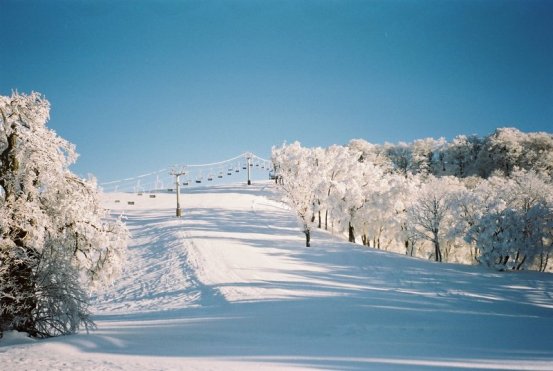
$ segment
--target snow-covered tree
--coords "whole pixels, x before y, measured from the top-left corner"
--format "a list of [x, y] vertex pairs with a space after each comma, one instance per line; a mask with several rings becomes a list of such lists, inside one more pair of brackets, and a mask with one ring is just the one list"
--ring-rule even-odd
[[386, 172], [391, 172], [393, 169], [393, 165], [391, 159], [386, 155], [387, 150], [387, 146], [378, 145], [370, 143], [362, 139], [354, 139], [349, 142], [348, 147], [351, 150], [355, 153], [361, 154], [359, 160], [366, 163], [371, 163], [380, 168]]
[[478, 176], [489, 177], [493, 173], [499, 171], [508, 177], [515, 169], [520, 167], [526, 150], [524, 146], [527, 135], [515, 128], [499, 128], [486, 138], [483, 146], [478, 158], [479, 172]]
[[49, 116], [50, 103], [36, 92], [29, 95], [14, 93], [10, 96], [0, 96], [0, 332], [13, 329], [27, 332], [33, 336], [41, 337], [72, 333], [82, 326], [87, 327], [93, 324], [88, 315], [87, 302], [88, 290], [96, 285], [109, 281], [118, 273], [126, 246], [127, 229], [119, 220], [110, 218], [106, 211], [100, 205], [99, 194], [94, 180], [81, 180], [69, 171], [69, 167], [77, 158], [74, 146], [58, 136], [45, 126]]
[[384, 145], [385, 152], [391, 163], [394, 171], [405, 176], [407, 176], [409, 169], [412, 168], [412, 147], [408, 144], [404, 142], [400, 142], [394, 146], [394, 144], [386, 143]]
[[539, 174], [542, 174], [552, 180], [553, 180], [553, 134], [542, 132], [536, 132], [534, 133], [527, 133], [524, 143], [524, 151], [519, 164], [520, 168], [533, 171]]
[[454, 200], [452, 197], [451, 189], [459, 187], [459, 183], [454, 177], [444, 177], [438, 178], [430, 176], [427, 181], [422, 183], [419, 191], [414, 200], [407, 208], [407, 226], [411, 234], [417, 236], [421, 239], [426, 240], [432, 243], [433, 249], [432, 255], [435, 261], [441, 262], [443, 258], [441, 245], [445, 238], [454, 220], [454, 218], [451, 212]]
[[273, 147], [272, 154], [272, 162], [278, 170], [279, 185], [284, 194], [284, 201], [296, 212], [306, 240], [306, 247], [310, 247], [311, 233], [316, 200], [315, 195], [316, 182], [318, 182], [317, 167], [317, 160], [310, 149], [302, 147], [298, 141], [281, 147]]
[[469, 137], [464, 135], [460, 135], [455, 137], [452, 142], [448, 144], [445, 154], [445, 161], [447, 168], [447, 174], [462, 178], [470, 174], [470, 168], [476, 158], [479, 151], [478, 144], [478, 137], [473, 136]]
[[365, 190], [371, 178], [370, 170], [366, 163], [359, 162], [359, 156], [350, 153], [340, 165], [346, 169], [346, 176], [340, 183], [336, 184], [335, 190], [329, 199], [329, 207], [338, 225], [341, 232], [347, 232], [349, 242], [356, 242], [356, 236], [355, 227], [358, 223], [358, 213], [363, 207], [366, 201], [365, 194]]
[[502, 270], [510, 269], [514, 270], [529, 269], [546, 270], [553, 247], [552, 233], [553, 229], [553, 186], [543, 177], [532, 171], [528, 172], [518, 170], [513, 172], [511, 178], [491, 177], [488, 181], [488, 188], [492, 188], [494, 197], [488, 197], [485, 212], [481, 213], [472, 226], [468, 229], [466, 237], [467, 241], [475, 241], [479, 248], [481, 255], [478, 259], [484, 264]]
[[434, 159], [434, 155], [438, 148], [444, 145], [446, 139], [442, 138], [438, 140], [431, 138], [424, 138], [426, 139], [415, 140], [411, 146], [412, 150], [411, 171], [415, 174], [420, 174], [424, 176], [432, 174], [435, 174], [437, 166], [437, 161]]
[[332, 145], [324, 150], [318, 157], [318, 163], [317, 172], [312, 175], [318, 179], [318, 182], [316, 179], [315, 194], [319, 204], [319, 227], [322, 227], [322, 216], [320, 212], [324, 209], [324, 229], [328, 230], [328, 223], [330, 208], [334, 194], [340, 186], [340, 184], [343, 184], [349, 175], [349, 169], [345, 164], [350, 161], [351, 152], [345, 147], [336, 145]]
[[405, 215], [405, 197], [409, 195], [408, 188], [409, 180], [402, 175], [386, 173], [377, 167], [374, 167], [368, 180], [368, 186], [364, 188], [364, 202], [363, 206], [359, 211], [356, 219], [355, 226], [361, 235], [363, 244], [374, 248], [387, 250], [391, 248], [398, 251], [405, 241], [404, 227]]
[[479, 247], [475, 240], [466, 239], [467, 233], [487, 211], [487, 205], [489, 205], [491, 199], [496, 198], [495, 190], [489, 186], [489, 182], [484, 179], [477, 177], [468, 177], [462, 179], [462, 185], [453, 190], [451, 196], [453, 200], [452, 205], [452, 214], [457, 217], [453, 226], [450, 230], [447, 238], [461, 244], [466, 243], [463, 256], [459, 258], [459, 262], [474, 263], [478, 263], [480, 255]]

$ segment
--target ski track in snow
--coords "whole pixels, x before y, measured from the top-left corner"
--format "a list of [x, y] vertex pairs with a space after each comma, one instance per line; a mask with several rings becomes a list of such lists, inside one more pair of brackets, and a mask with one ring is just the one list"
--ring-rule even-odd
[[159, 213], [151, 213], [143, 212], [128, 217], [127, 222], [130, 228], [133, 242], [129, 250], [128, 261], [133, 263], [126, 265], [121, 277], [111, 289], [99, 294], [94, 310], [96, 313], [143, 312], [181, 308], [195, 305], [199, 297], [199, 293], [193, 271], [188, 269], [186, 248], [182, 243], [185, 233], [182, 229], [182, 221], [168, 216], [159, 218]]
[[105, 204], [115, 212], [124, 212], [132, 235], [127, 263], [122, 276], [93, 300], [93, 311], [99, 328], [91, 333], [37, 341], [10, 332], [0, 342], [0, 369], [5, 370], [208, 370], [309, 369], [344, 370], [433, 370], [438, 369], [553, 370], [553, 275], [533, 272], [499, 273], [479, 267], [439, 264], [352, 245], [324, 231], [314, 231], [311, 248], [304, 247], [304, 239], [291, 212], [279, 201], [270, 183], [250, 186], [234, 185], [184, 190], [181, 201], [185, 214], [179, 219], [174, 217], [175, 194], [157, 194], [156, 198], [126, 194], [107, 194]]

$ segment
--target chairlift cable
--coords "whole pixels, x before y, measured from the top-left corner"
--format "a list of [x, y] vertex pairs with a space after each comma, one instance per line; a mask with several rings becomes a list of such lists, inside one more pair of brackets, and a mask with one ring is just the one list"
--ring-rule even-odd
[[[245, 152], [237, 156], [221, 161], [211, 163], [199, 164], [191, 164], [179, 166], [184, 169], [189, 168], [194, 168], [211, 167], [215, 166], [222, 165], [244, 158], [256, 159], [261, 161], [266, 164], [272, 163], [271, 161], [263, 158], [251, 152]], [[166, 172], [171, 169], [165, 168], [153, 172], [147, 173], [132, 177], [122, 179], [99, 183], [99, 186], [111, 186], [116, 188], [120, 186], [124, 183], [133, 183], [140, 180], [140, 179], [155, 175], [157, 175], [156, 183], [163, 182], [163, 180], [159, 179], [159, 175]], [[228, 164], [228, 175], [232, 175], [232, 171], [237, 168], [233, 166]], [[221, 170], [220, 175], [224, 174], [224, 170]], [[238, 169], [240, 166], [240, 162], [238, 162]], [[177, 165], [172, 168], [179, 167]]]

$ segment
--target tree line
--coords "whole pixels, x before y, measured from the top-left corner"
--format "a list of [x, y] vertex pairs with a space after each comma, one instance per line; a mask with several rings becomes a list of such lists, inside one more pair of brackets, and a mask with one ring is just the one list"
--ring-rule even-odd
[[272, 148], [272, 159], [277, 176], [276, 181], [283, 193], [285, 202], [295, 211], [306, 239], [306, 247], [311, 245], [311, 232], [315, 227], [345, 235], [350, 242], [359, 242], [366, 246], [434, 260], [472, 264], [482, 264], [500, 270], [532, 270], [547, 271], [553, 269], [550, 260], [553, 247], [553, 135], [545, 132], [524, 133], [514, 128], [500, 128], [486, 137], [459, 135], [449, 142], [444, 139], [425, 138], [408, 143], [373, 144], [361, 139], [352, 140], [345, 146], [335, 145], [325, 148], [306, 148], [297, 142]]

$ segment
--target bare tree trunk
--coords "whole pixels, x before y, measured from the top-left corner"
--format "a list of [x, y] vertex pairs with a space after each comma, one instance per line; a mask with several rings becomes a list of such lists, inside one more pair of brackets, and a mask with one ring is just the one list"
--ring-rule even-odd
[[435, 251], [435, 261], [437, 262], [441, 262], [442, 260], [442, 256], [440, 246], [440, 244], [437, 238], [435, 238], [433, 242], [434, 243]]
[[415, 248], [415, 242], [411, 241], [410, 243], [409, 240], [406, 240], [405, 242], [406, 254], [412, 257], [414, 256]]
[[356, 242], [355, 239], [354, 228], [350, 221], [348, 227], [348, 238], [349, 242], [355, 243]]
[[0, 306], [3, 308], [14, 308], [11, 310], [3, 313], [0, 322], [0, 330], [8, 330], [12, 329], [28, 333], [35, 338], [37, 334], [33, 313], [37, 306], [35, 281], [32, 267], [37, 265], [38, 257], [33, 249], [25, 248], [27, 254], [32, 256], [17, 262], [10, 258], [6, 263], [9, 265], [7, 274], [10, 280], [10, 285], [0, 300]]
[[306, 240], [306, 247], [310, 247], [310, 232], [309, 228], [306, 227], [308, 226], [305, 226], [304, 231], [305, 236]]
[[16, 197], [16, 189], [15, 176], [19, 170], [19, 162], [16, 156], [17, 134], [14, 127], [12, 133], [7, 138], [8, 145], [0, 155], [0, 185], [3, 189], [5, 194], [5, 200], [8, 200], [12, 197]]
[[547, 267], [549, 258], [549, 254], [547, 253], [542, 252], [540, 255], [540, 260], [539, 271], [544, 273]]
[[[7, 232], [7, 236], [18, 248], [12, 250], [12, 253], [6, 252], [2, 258], [1, 264], [7, 266], [7, 273], [10, 283], [0, 297], [0, 308], [13, 308], [3, 312], [0, 321], [0, 332], [11, 329], [27, 332], [33, 336], [37, 335], [33, 318], [33, 313], [37, 304], [35, 293], [35, 284], [33, 272], [33, 267], [37, 267], [38, 255], [35, 249], [26, 246], [25, 239], [29, 233], [18, 226], [18, 221], [14, 220], [12, 225]], [[12, 131], [7, 140], [8, 144], [6, 148], [0, 155], [0, 186], [3, 190], [5, 201], [9, 203], [15, 202], [19, 196], [24, 198], [24, 194], [18, 194], [16, 181], [19, 170], [19, 162], [16, 155], [17, 145], [17, 135], [16, 128], [12, 126]], [[11, 217], [15, 218], [13, 212]]]
[[318, 214], [318, 228], [321, 229], [322, 223], [321, 216], [321, 212], [319, 209]]
[[[516, 270], [520, 270], [522, 266], [526, 260], [526, 255], [524, 255], [521, 260], [520, 263], [516, 264], [515, 269]], [[519, 258], [519, 253], [517, 253], [517, 262]]]

